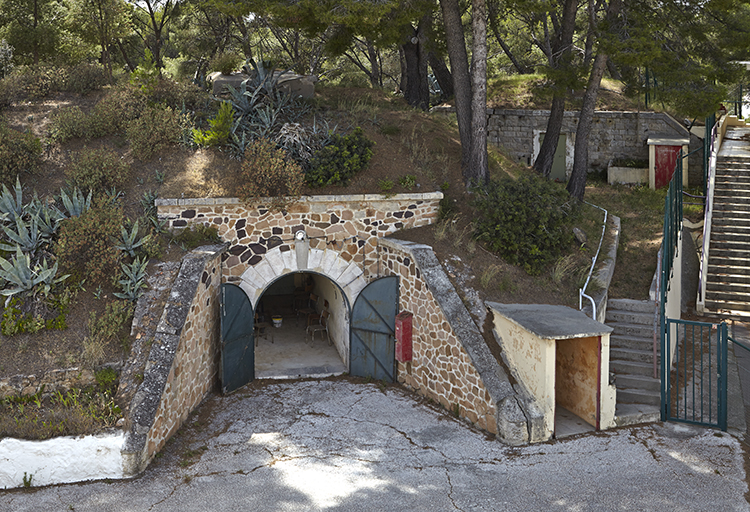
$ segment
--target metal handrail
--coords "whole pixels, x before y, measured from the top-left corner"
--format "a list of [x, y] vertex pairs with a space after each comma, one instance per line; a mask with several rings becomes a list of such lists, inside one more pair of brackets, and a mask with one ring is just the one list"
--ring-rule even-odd
[[748, 346], [741, 342], [736, 341], [733, 337], [727, 335], [727, 339], [736, 345], [750, 352], [750, 346]]
[[719, 131], [719, 123], [715, 123], [711, 132], [710, 149], [708, 172], [706, 183], [706, 200], [704, 216], [703, 235], [699, 272], [697, 306], [702, 307], [705, 303], [705, 286], [707, 278], [708, 268], [709, 246], [711, 231], [713, 208], [715, 186], [716, 168], [721, 141], [717, 140]]
[[605, 209], [584, 200], [584, 203], [604, 211], [604, 218], [602, 226], [602, 232], [596, 253], [592, 259], [592, 263], [588, 275], [587, 279], [583, 287], [579, 291], [579, 310], [583, 310], [582, 301], [584, 297], [590, 300], [592, 307], [592, 316], [593, 320], [597, 319], [595, 302], [593, 298], [585, 293], [593, 272], [602, 244], [605, 235], [608, 213]]

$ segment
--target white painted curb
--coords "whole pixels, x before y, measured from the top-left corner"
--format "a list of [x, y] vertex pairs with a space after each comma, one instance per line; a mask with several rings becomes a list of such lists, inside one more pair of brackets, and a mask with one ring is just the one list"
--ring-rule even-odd
[[7, 438], [0, 440], [0, 488], [10, 488], [23, 487], [24, 483], [23, 479], [24, 475], [33, 475], [31, 486], [40, 486], [108, 478], [118, 479], [125, 478], [123, 471], [123, 460], [121, 452], [125, 439], [125, 434], [121, 431], [78, 437], [62, 437], [41, 441], [32, 441]]

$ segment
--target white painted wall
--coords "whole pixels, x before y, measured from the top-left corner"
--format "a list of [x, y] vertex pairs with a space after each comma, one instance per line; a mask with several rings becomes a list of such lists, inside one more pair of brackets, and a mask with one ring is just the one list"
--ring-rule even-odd
[[[315, 275], [315, 288], [312, 292], [320, 296], [318, 310], [321, 311], [325, 300], [329, 301], [329, 308], [331, 315], [329, 318], [329, 332], [331, 339], [343, 362], [349, 372], [349, 314], [348, 307], [341, 291], [332, 281], [324, 276]], [[315, 335], [317, 340], [319, 335]]]
[[0, 440], [0, 488], [10, 488], [23, 487], [24, 471], [27, 475], [33, 475], [32, 486], [40, 486], [108, 478], [117, 479], [126, 478], [123, 471], [123, 462], [121, 451], [125, 438], [123, 431], [118, 431], [113, 433], [76, 437], [63, 437], [40, 441], [32, 441], [7, 438]]

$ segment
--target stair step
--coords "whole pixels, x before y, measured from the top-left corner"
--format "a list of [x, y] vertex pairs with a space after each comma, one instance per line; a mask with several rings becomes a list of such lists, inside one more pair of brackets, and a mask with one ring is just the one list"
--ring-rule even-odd
[[750, 303], [729, 301], [709, 299], [707, 294], [705, 305], [707, 309], [718, 312], [723, 311], [745, 311], [750, 312]]
[[660, 392], [661, 383], [660, 379], [656, 379], [651, 376], [638, 375], [618, 374], [615, 383], [618, 390], [623, 389], [642, 389], [644, 390]]
[[633, 403], [653, 405], [660, 405], [661, 401], [661, 394], [659, 391], [655, 392], [646, 390], [634, 389], [629, 389], [625, 388], [621, 389], [617, 388], [617, 402], [626, 403]]
[[[610, 337], [610, 349], [626, 349], [639, 350], [653, 352], [653, 333], [650, 337], [645, 337], [618, 335], [613, 333]], [[659, 341], [657, 338], [657, 351]]]
[[646, 300], [622, 299], [608, 299], [607, 306], [608, 310], [613, 309], [624, 311], [645, 312], [654, 312], [654, 302]]
[[649, 376], [653, 376], [653, 363], [649, 363], [632, 361], [626, 361], [614, 359], [610, 359], [610, 370], [618, 375], [623, 374]]
[[714, 211], [731, 212], [740, 216], [744, 213], [750, 212], [750, 199], [748, 202], [744, 202], [733, 197], [731, 201], [714, 201]]
[[727, 279], [722, 281], [711, 279], [714, 276], [709, 276], [706, 285], [707, 292], [726, 293], [741, 295], [746, 295], [750, 300], [750, 283], [742, 283]]
[[744, 266], [730, 265], [726, 264], [721, 260], [714, 261], [709, 255], [709, 260], [708, 273], [712, 275], [727, 276], [739, 275], [740, 276], [750, 276], [750, 268]]
[[[750, 198], [750, 189], [746, 188], [743, 186], [737, 186], [737, 184], [732, 184], [726, 182], [717, 184], [714, 194], [714, 205], [717, 201], [726, 202], [732, 202], [733, 199], [746, 199]], [[739, 202], [746, 202], [744, 201], [736, 201]]]
[[[718, 242], [725, 242], [744, 243], [750, 245], [750, 219], [746, 220], [733, 219], [736, 223], [734, 226], [724, 225], [714, 222], [711, 232], [711, 243]], [[747, 222], [748, 226], [736, 225], [739, 223], [744, 223]]]
[[614, 329], [613, 334], [630, 336], [643, 337], [645, 338], [653, 335], [653, 331], [654, 327], [652, 322], [648, 325], [619, 322], [609, 322], [608, 325]]
[[710, 254], [712, 255], [717, 254], [713, 251], [724, 251], [730, 254], [737, 251], [746, 252], [750, 251], [750, 237], [746, 240], [724, 240], [720, 238], [720, 234], [716, 237], [712, 236], [710, 247]]
[[734, 248], [710, 247], [709, 258], [713, 263], [718, 259], [745, 261], [746, 265], [750, 265], [750, 260], [745, 260], [737, 258], [738, 255], [748, 250], [736, 246], [738, 244], [742, 244], [739, 242], [735, 242], [735, 246]]
[[[716, 255], [709, 253], [709, 265], [714, 265], [728, 267], [733, 267], [739, 269], [743, 268], [747, 268], [750, 264], [750, 260], [746, 258], [742, 257], [742, 255], [735, 253], [734, 254], [735, 257], [728, 257], [724, 256]], [[745, 272], [741, 272], [739, 273], [745, 274]]]
[[616, 405], [615, 420], [616, 425], [620, 427], [660, 421], [660, 405], [634, 404], [618, 402]]
[[[638, 362], [653, 363], [653, 350], [643, 350], [624, 348], [610, 348], [610, 357], [619, 361], [633, 361]], [[657, 353], [657, 364], [659, 358]]]
[[627, 311], [607, 309], [605, 324], [620, 322], [630, 324], [653, 325], [654, 319], [655, 307], [652, 303], [650, 312], [643, 312]]
[[747, 212], [738, 212], [719, 210], [715, 208], [713, 213], [713, 217], [712, 221], [719, 225], [733, 225], [732, 223], [735, 221], [746, 221], [750, 217]]
[[707, 288], [711, 285], [750, 285], [750, 276], [748, 275], [715, 274], [709, 273], [707, 276]]

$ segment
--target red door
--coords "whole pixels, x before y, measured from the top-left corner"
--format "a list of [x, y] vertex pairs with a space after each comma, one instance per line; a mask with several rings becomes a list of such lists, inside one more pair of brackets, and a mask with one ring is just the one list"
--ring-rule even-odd
[[681, 146], [671, 146], [655, 145], [655, 185], [656, 189], [668, 186], [674, 172], [677, 162], [678, 156]]

